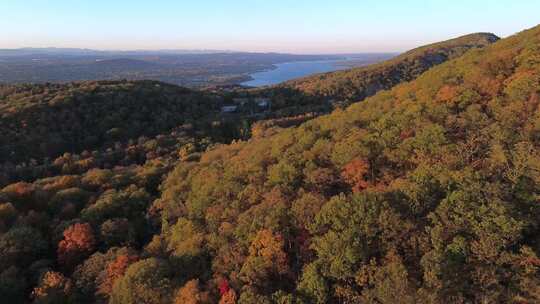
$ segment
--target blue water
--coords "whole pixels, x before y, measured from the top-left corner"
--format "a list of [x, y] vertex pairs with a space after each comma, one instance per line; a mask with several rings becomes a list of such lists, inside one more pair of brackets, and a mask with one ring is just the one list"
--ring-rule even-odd
[[310, 75], [320, 73], [330, 72], [348, 68], [342, 64], [345, 60], [325, 60], [323, 61], [305, 61], [276, 64], [274, 69], [266, 71], [254, 73], [250, 75], [253, 79], [252, 80], [241, 83], [243, 85], [257, 87], [277, 84], [285, 81]]

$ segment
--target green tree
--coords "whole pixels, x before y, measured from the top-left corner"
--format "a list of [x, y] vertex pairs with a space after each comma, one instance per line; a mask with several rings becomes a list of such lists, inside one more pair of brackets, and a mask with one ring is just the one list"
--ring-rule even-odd
[[34, 261], [47, 255], [48, 245], [39, 231], [30, 227], [14, 227], [0, 237], [0, 264], [4, 269], [13, 265], [25, 267]]
[[130, 266], [123, 277], [114, 284], [110, 300], [110, 304], [121, 304], [154, 303], [159, 304], [169, 302], [172, 298], [172, 284], [169, 278], [170, 272], [169, 267], [166, 262], [155, 258], [149, 258], [135, 263]]

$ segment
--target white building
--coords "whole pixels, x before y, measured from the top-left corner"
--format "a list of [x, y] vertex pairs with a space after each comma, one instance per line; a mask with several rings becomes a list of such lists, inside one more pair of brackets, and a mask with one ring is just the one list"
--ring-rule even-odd
[[229, 113], [236, 112], [236, 111], [238, 107], [237, 105], [229, 105], [225, 106], [222, 106], [221, 108], [221, 112], [225, 113]]
[[270, 104], [270, 99], [268, 98], [256, 98], [255, 100], [256, 104], [260, 107], [268, 107]]

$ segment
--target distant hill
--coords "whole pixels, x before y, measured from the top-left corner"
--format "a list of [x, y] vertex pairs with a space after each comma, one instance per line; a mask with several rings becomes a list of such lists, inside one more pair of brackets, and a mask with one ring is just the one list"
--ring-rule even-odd
[[185, 123], [192, 122], [212, 111], [219, 111], [219, 105], [210, 95], [171, 85], [152, 81], [100, 81], [63, 84], [0, 86], [0, 163], [7, 160], [14, 161], [48, 156], [53, 158], [60, 152], [72, 152], [92, 148], [110, 141], [137, 137], [143, 135], [154, 135]]
[[376, 93], [382, 89], [388, 89], [401, 82], [410, 81], [432, 67], [462, 55], [470, 49], [483, 47], [499, 40], [494, 34], [486, 33], [476, 33], [414, 49], [382, 63], [353, 69], [316, 75], [284, 83], [279, 87], [297, 90], [301, 93], [335, 100], [352, 102], [361, 100]]
[[230, 51], [218, 50], [129, 50], [125, 51], [113, 50], [99, 50], [76, 48], [17, 48], [15, 49], [0, 49], [0, 57], [36, 56], [42, 56], [46, 55], [53, 56], [125, 56], [148, 55], [153, 55], [196, 54], [226, 53]]

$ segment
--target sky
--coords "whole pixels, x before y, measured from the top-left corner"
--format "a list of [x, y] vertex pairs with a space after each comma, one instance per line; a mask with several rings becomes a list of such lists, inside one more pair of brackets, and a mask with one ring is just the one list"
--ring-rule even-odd
[[396, 52], [474, 32], [491, 32], [504, 37], [534, 26], [540, 23], [540, 0], [151, 0], [0, 0], [0, 48], [39, 47], [67, 47], [109, 50], [160, 49], [199, 49], [316, 54], [330, 53]]

